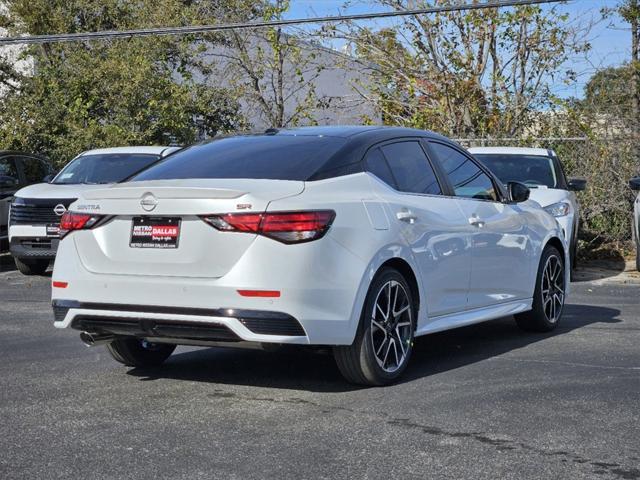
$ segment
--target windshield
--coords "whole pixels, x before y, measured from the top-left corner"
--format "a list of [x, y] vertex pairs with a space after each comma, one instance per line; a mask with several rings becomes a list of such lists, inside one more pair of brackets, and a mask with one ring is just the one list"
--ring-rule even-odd
[[95, 154], [85, 155], [77, 158], [67, 165], [55, 178], [52, 182], [54, 184], [101, 184], [118, 183], [139, 172], [159, 159], [160, 155], [144, 154], [134, 154], [120, 153], [118, 154]]
[[307, 180], [323, 166], [345, 143], [344, 138], [313, 136], [271, 135], [261, 136], [241, 136], [225, 138], [193, 146], [174, 154], [133, 178], [133, 181], [170, 179], [217, 178], [272, 179], [283, 180]]
[[514, 181], [523, 183], [530, 187], [545, 186], [549, 188], [556, 188], [557, 184], [556, 172], [554, 166], [552, 158], [544, 156], [532, 155], [508, 154], [475, 154], [474, 156], [482, 162], [500, 179], [503, 184]]

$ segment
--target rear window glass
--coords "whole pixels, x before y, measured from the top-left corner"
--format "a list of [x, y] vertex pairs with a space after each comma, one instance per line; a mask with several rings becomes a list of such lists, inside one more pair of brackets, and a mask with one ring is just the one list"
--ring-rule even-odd
[[159, 159], [159, 155], [145, 154], [89, 154], [77, 158], [70, 163], [57, 175], [52, 183], [57, 184], [105, 184], [122, 182], [129, 177], [139, 172]]
[[133, 178], [133, 181], [171, 179], [210, 178], [234, 178], [296, 180], [305, 181], [325, 165], [330, 158], [343, 146], [346, 140], [342, 138], [313, 136], [266, 135], [261, 136], [229, 137], [190, 147], [169, 157]]
[[385, 158], [378, 148], [368, 152], [366, 160], [368, 170], [393, 188], [398, 188]]
[[21, 157], [20, 159], [22, 164], [23, 172], [27, 182], [32, 183], [43, 182], [45, 177], [49, 174], [49, 169], [47, 165], [43, 162], [41, 160], [27, 157]]
[[411, 193], [427, 194], [438, 195], [442, 193], [434, 172], [422, 148], [418, 142], [414, 141], [406, 141], [383, 146], [382, 150], [390, 165], [393, 175], [396, 180], [400, 190]]

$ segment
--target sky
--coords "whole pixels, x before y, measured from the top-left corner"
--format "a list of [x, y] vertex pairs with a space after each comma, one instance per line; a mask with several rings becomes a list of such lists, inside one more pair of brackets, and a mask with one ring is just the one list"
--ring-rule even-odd
[[[565, 67], [579, 73], [578, 80], [569, 86], [562, 83], [554, 84], [553, 89], [556, 94], [564, 98], [582, 96], [584, 87], [589, 78], [597, 69], [606, 67], [619, 65], [630, 58], [631, 46], [631, 35], [627, 25], [615, 14], [602, 22], [600, 13], [603, 8], [614, 8], [620, 0], [570, 0], [565, 4], [560, 4], [557, 8], [569, 14], [569, 22], [577, 22], [582, 24], [593, 23], [591, 30], [587, 38], [591, 44], [592, 48], [588, 54], [572, 58]], [[344, 8], [345, 0], [290, 0], [291, 7], [287, 18], [302, 18], [314, 16], [336, 15], [340, 13], [364, 13], [372, 11], [383, 11], [378, 4], [361, 0], [351, 1], [351, 6]], [[552, 8], [547, 5], [542, 8]]]

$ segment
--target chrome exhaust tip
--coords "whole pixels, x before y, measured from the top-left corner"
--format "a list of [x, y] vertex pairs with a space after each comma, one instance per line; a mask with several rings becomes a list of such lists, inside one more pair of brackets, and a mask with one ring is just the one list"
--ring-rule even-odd
[[85, 332], [81, 332], [80, 337], [81, 341], [87, 346], [89, 347], [108, 344], [115, 340], [115, 336], [108, 334], [104, 334]]

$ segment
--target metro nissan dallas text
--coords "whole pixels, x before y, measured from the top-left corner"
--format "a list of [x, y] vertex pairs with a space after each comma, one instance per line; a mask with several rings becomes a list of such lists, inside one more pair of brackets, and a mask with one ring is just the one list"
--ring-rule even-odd
[[505, 187], [483, 165], [452, 141], [431, 132], [399, 128], [365, 127], [312, 127], [222, 138], [193, 146], [165, 158], [125, 183], [84, 192], [62, 217], [59, 248], [52, 279], [55, 327], [78, 329], [85, 344], [105, 345], [115, 360], [132, 367], [158, 366], [170, 356], [176, 345], [233, 346], [276, 344], [331, 346], [339, 369], [350, 382], [377, 386], [396, 380], [406, 368], [417, 336], [511, 315], [525, 330], [546, 331], [555, 328], [561, 317], [568, 283], [569, 259], [562, 232], [554, 218], [529, 199], [527, 186], [513, 181]]

